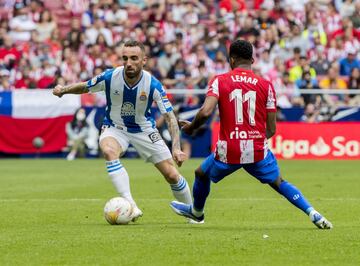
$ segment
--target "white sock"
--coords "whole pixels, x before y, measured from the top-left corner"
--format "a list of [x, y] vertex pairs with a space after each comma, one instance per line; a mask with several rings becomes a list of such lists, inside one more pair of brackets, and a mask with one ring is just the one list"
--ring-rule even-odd
[[188, 204], [192, 204], [192, 199], [190, 189], [187, 182], [184, 177], [180, 176], [179, 180], [177, 184], [170, 184], [171, 189], [174, 196], [178, 201]]
[[122, 197], [126, 198], [132, 205], [136, 205], [135, 202], [132, 197], [130, 190], [129, 177], [127, 172], [125, 168], [121, 164], [119, 159], [111, 161], [106, 161], [107, 171], [110, 178], [116, 190], [120, 195]]

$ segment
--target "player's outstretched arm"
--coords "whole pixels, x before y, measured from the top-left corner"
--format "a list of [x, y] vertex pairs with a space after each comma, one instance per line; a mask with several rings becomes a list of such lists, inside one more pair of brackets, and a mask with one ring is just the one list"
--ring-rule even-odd
[[191, 123], [183, 123], [181, 124], [182, 128], [183, 131], [188, 134], [191, 135], [201, 126], [207, 121], [214, 111], [218, 102], [217, 98], [213, 96], [207, 96], [204, 103], [195, 117], [192, 121]]
[[180, 133], [179, 129], [178, 122], [173, 111], [170, 112], [166, 113], [165, 112], [164, 117], [166, 122], [171, 136], [172, 142], [172, 152], [173, 158], [177, 165], [181, 166], [183, 162], [188, 158], [185, 157], [187, 157], [185, 153], [181, 151], [180, 142]]
[[63, 96], [65, 94], [81, 94], [89, 92], [89, 91], [87, 88], [87, 83], [85, 82], [79, 82], [81, 83], [76, 83], [69, 85], [66, 86], [58, 85], [53, 89], [53, 95], [58, 96], [59, 98]]

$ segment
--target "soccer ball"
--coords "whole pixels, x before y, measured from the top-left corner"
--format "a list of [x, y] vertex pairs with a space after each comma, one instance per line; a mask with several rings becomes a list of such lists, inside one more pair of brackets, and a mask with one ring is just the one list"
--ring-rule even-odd
[[111, 199], [105, 204], [104, 210], [104, 214], [105, 218], [109, 224], [114, 225], [122, 225], [127, 224], [132, 220], [131, 216], [133, 209], [133, 208], [129, 201], [124, 198], [120, 197], [116, 197]]

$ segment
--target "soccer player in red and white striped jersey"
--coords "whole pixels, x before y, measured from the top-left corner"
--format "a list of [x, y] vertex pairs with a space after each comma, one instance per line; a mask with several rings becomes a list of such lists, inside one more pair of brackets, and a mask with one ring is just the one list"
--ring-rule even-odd
[[242, 167], [261, 182], [269, 185], [289, 201], [308, 215], [313, 223], [320, 229], [329, 229], [333, 226], [328, 220], [313, 208], [298, 189], [288, 182], [282, 179], [276, 158], [268, 148], [267, 140], [275, 134], [276, 128], [276, 96], [274, 88], [270, 82], [254, 74], [250, 68], [253, 61], [253, 47], [248, 41], [238, 40], [231, 44], [229, 54], [231, 71], [214, 77], [210, 82], [206, 100], [192, 122], [182, 121], [181, 125], [184, 132], [191, 135], [209, 118], [218, 104], [220, 119], [220, 132], [215, 152], [205, 159], [201, 165], [195, 172], [195, 180], [193, 188], [194, 205], [189, 205], [174, 201], [171, 204], [172, 209], [178, 214], [192, 219], [198, 222], [204, 222], [204, 209], [206, 199], [210, 192], [210, 181], [216, 183]]

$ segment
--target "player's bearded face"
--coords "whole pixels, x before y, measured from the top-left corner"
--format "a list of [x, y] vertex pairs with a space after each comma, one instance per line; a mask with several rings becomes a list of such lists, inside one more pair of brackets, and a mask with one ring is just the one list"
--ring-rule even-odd
[[125, 71], [125, 74], [128, 78], [132, 79], [137, 77], [140, 75], [144, 65], [146, 61], [146, 59], [143, 53], [139, 47], [124, 47], [123, 54], [123, 59]]

